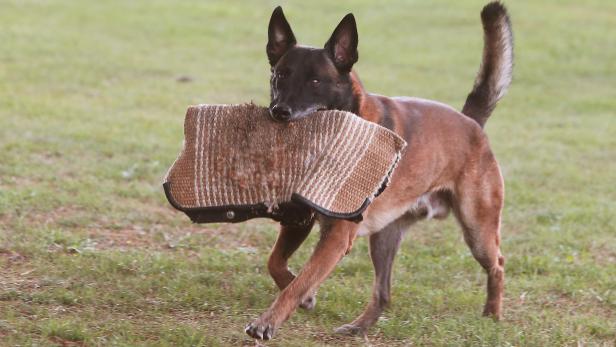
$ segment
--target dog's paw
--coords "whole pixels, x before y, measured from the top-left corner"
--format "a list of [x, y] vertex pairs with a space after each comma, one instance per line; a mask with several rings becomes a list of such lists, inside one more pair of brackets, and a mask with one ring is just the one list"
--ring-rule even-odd
[[485, 308], [484, 306], [483, 316], [486, 317], [491, 317], [492, 319], [496, 321], [500, 321], [502, 317], [500, 303], [486, 303]]
[[346, 335], [361, 335], [365, 332], [365, 328], [362, 327], [357, 325], [351, 324], [345, 324], [337, 328], [333, 331], [337, 334]]
[[299, 306], [300, 307], [306, 310], [313, 310], [316, 305], [316, 295], [312, 295], [307, 298], [303, 300]]
[[268, 340], [272, 339], [274, 335], [276, 328], [274, 324], [270, 323], [266, 320], [259, 318], [248, 324], [245, 328], [245, 332], [250, 336], [255, 339]]

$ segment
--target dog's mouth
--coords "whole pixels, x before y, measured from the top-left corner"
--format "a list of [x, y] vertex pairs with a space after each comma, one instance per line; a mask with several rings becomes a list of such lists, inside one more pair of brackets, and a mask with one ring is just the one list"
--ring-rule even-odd
[[299, 120], [307, 117], [319, 111], [324, 111], [328, 109], [326, 106], [322, 105], [317, 105], [298, 112], [293, 114], [289, 121], [291, 121], [290, 122]]
[[269, 116], [275, 121], [281, 123], [287, 123], [297, 121], [301, 119], [305, 118], [317, 112], [321, 111], [325, 111], [329, 109], [326, 105], [316, 105], [303, 110], [299, 111], [292, 112], [290, 117], [287, 119], [281, 119], [273, 115], [271, 107], [269, 110]]

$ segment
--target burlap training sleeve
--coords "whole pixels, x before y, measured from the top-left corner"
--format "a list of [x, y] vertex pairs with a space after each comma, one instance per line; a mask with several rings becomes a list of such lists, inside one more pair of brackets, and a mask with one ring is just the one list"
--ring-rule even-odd
[[280, 123], [272, 121], [266, 108], [251, 104], [239, 105], [205, 105], [191, 106], [187, 111], [184, 128], [184, 147], [164, 179], [165, 194], [173, 206], [189, 215], [194, 222], [237, 222], [256, 217], [267, 217], [283, 221], [305, 211], [315, 210], [331, 217], [361, 220], [361, 214], [378, 193], [384, 188], [396, 165], [406, 144], [400, 137], [386, 128], [364, 120], [352, 113], [341, 111], [321, 111], [294, 122]]

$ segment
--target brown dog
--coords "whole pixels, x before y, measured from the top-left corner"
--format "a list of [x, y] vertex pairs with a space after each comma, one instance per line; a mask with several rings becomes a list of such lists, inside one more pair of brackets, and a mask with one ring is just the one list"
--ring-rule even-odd
[[246, 332], [254, 338], [271, 339], [276, 329], [299, 307], [313, 308], [315, 292], [345, 254], [349, 252], [357, 234], [370, 234], [370, 253], [375, 270], [375, 278], [372, 299], [361, 315], [352, 322], [337, 329], [340, 333], [360, 333], [375, 323], [390, 299], [390, 283], [392, 264], [405, 230], [416, 221], [423, 218], [445, 218], [451, 209], [462, 227], [465, 239], [474, 257], [487, 272], [487, 298], [483, 315], [500, 318], [504, 281], [504, 259], [500, 251], [500, 222], [504, 193], [502, 176], [482, 127], [511, 82], [513, 51], [511, 27], [506, 9], [497, 1], [486, 5], [481, 14], [485, 37], [483, 59], [478, 76], [461, 113], [442, 103], [415, 98], [400, 97], [392, 98], [366, 93], [351, 67], [358, 59], [357, 47], [358, 37], [353, 14], [346, 15], [322, 49], [298, 46], [292, 31], [279, 6], [274, 10], [269, 24], [267, 52], [272, 69], [270, 110], [273, 118], [279, 121], [292, 121], [322, 109], [337, 109], [350, 111], [365, 119], [394, 130], [408, 142], [408, 147], [396, 170], [389, 186], [364, 212], [364, 221], [358, 224], [343, 220], [328, 219], [320, 215], [321, 237], [311, 258], [296, 277], [288, 268], [287, 260], [307, 237], [313, 226], [283, 226], [268, 262], [268, 268], [281, 292], [268, 310], [246, 327]]

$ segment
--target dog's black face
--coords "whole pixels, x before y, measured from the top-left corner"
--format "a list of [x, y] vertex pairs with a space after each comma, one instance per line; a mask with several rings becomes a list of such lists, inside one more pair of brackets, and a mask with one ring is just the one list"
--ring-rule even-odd
[[358, 38], [355, 20], [352, 14], [346, 15], [335, 30], [323, 49], [298, 46], [294, 35], [280, 7], [276, 7], [270, 20], [268, 32], [268, 43], [266, 49], [272, 72], [270, 81], [271, 93], [270, 113], [273, 119], [280, 121], [292, 121], [306, 116], [316, 111], [333, 109], [340, 110], [353, 111], [354, 103], [352, 82], [350, 73], [353, 65], [358, 59], [357, 47]]

